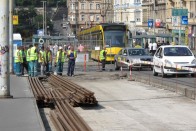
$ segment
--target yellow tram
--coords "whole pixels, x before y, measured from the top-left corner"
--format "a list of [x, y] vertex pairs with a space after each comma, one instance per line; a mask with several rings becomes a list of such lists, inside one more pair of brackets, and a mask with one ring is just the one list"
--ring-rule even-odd
[[114, 23], [103, 23], [101, 24], [88, 29], [80, 31], [77, 36], [80, 43], [88, 43], [91, 53], [90, 55], [92, 60], [99, 60], [99, 54], [103, 47], [106, 47], [107, 52], [106, 61], [109, 62], [113, 62], [114, 60], [114, 55], [115, 55], [123, 48], [129, 46], [128, 41], [132, 35], [130, 31], [128, 30], [128, 26], [124, 24]]

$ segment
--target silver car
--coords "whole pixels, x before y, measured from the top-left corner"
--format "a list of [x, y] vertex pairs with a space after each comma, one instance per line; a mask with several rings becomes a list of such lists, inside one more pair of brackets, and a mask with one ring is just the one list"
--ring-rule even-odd
[[[142, 48], [136, 48], [126, 47], [128, 48], [124, 48], [121, 50], [119, 52], [116, 56], [115, 54], [114, 62], [115, 70], [119, 70], [121, 68], [119, 67], [130, 69], [128, 70], [132, 70], [132, 68], [136, 68], [141, 70], [143, 68], [150, 68], [152, 71], [153, 67], [151, 64], [145, 64], [140, 62], [143, 61], [147, 61], [152, 62], [154, 57], [149, 54], [148, 54], [146, 50]], [[128, 64], [122, 62], [132, 63], [130, 67]]]

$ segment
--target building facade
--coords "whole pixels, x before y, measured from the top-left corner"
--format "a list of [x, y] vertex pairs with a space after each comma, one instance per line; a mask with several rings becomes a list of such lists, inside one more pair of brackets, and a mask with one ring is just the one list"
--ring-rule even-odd
[[113, 5], [112, 7], [113, 0], [67, 0], [68, 12], [68, 20], [72, 28], [72, 29], [75, 33], [80, 30], [92, 27], [103, 22], [112, 22], [113, 20]]
[[137, 26], [143, 25], [142, 24], [142, 20], [143, 22], [142, 15], [142, 8], [141, 4], [142, 0], [114, 0], [114, 22], [123, 22], [128, 24], [132, 24], [133, 23]]
[[[143, 26], [149, 34], [164, 33], [166, 33], [167, 32], [166, 27], [166, 0], [144, 0], [142, 1], [143, 13]], [[153, 21], [153, 24], [151, 25], [147, 24], [150, 22], [148, 21]]]
[[[167, 28], [172, 34], [175, 39], [175, 41], [177, 44], [181, 44], [190, 45], [188, 46], [192, 49], [195, 49], [196, 37], [196, 1], [194, 0], [168, 0], [166, 4], [166, 8], [167, 18], [166, 16], [167, 24]], [[188, 19], [188, 23], [185, 25], [182, 23], [184, 15], [187, 15], [185, 14], [180, 14], [177, 16], [173, 16], [176, 14], [172, 13], [172, 9], [177, 9], [188, 10], [187, 13]]]

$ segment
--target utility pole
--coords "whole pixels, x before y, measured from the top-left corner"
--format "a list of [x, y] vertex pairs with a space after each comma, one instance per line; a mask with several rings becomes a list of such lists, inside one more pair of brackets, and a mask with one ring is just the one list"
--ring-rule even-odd
[[[180, 13], [179, 20], [179, 45], [181, 45], [181, 19], [182, 15]], [[180, 9], [182, 9], [182, 2], [183, 1], [179, 0], [180, 4]]]
[[154, 0], [153, 3], [153, 33], [155, 36], [155, 4], [156, 0]]
[[46, 25], [45, 18], [46, 18], [45, 13], [46, 13], [45, 10], [45, 5], [46, 1], [41, 1], [43, 4], [43, 15], [42, 13], [43, 17], [43, 35], [45, 35], [46, 34], [45, 29], [46, 31], [45, 26], [46, 28], [45, 23]]
[[1, 0], [0, 9], [1, 9], [0, 16], [1, 20], [0, 21], [0, 48], [1, 52], [0, 59], [0, 98], [7, 98], [11, 97], [10, 94], [10, 86], [9, 81], [10, 83], [9, 66], [9, 23], [9, 1], [7, 0]]
[[9, 55], [9, 63], [10, 61], [9, 66], [9, 71], [12, 75], [14, 73], [13, 68], [13, 0], [9, 0], [9, 21], [10, 19], [9, 24], [9, 48], [10, 46]]

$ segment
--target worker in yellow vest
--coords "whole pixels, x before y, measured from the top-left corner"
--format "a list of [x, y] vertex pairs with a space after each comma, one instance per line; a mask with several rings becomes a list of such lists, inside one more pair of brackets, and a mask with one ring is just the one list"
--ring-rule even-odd
[[31, 75], [30, 72], [31, 72], [30, 67], [30, 54], [29, 56], [31, 47], [33, 47], [33, 45], [29, 45], [29, 49], [28, 47], [26, 54], [26, 58], [28, 69], [28, 75], [30, 76]]
[[45, 53], [44, 46], [42, 46], [40, 52], [39, 50], [39, 55], [38, 62], [39, 62], [41, 69], [40, 67], [41, 71], [40, 69], [41, 75], [44, 75], [44, 70], [45, 62], [44, 51]]
[[64, 52], [62, 47], [60, 46], [58, 51], [57, 52], [55, 61], [55, 65], [57, 65], [57, 75], [62, 75], [63, 71], [63, 65], [65, 61], [65, 56], [66, 52]]
[[105, 69], [106, 57], [107, 51], [105, 47], [100, 51], [100, 57], [99, 55], [100, 61], [102, 64], [102, 68], [103, 72]]
[[47, 47], [45, 52], [44, 55], [45, 63], [46, 69], [46, 73], [48, 73], [52, 71], [52, 53], [49, 47]]
[[32, 46], [29, 53], [30, 57], [30, 67], [31, 73], [30, 71], [30, 76], [33, 77], [37, 76], [37, 71], [38, 57], [38, 50], [37, 52], [38, 48], [38, 44], [36, 42], [33, 47]]
[[18, 46], [16, 51], [15, 52], [14, 56], [14, 60], [16, 67], [15, 66], [16, 70], [15, 68], [15, 73], [17, 76], [21, 76], [21, 58], [22, 60], [20, 52], [20, 47]]
[[72, 46], [70, 46], [70, 50], [68, 50], [67, 55], [67, 56], [69, 60], [68, 61], [68, 65], [67, 76], [74, 76], [74, 75], [75, 61], [77, 57], [77, 54], [75, 50], [74, 52], [74, 47]]

